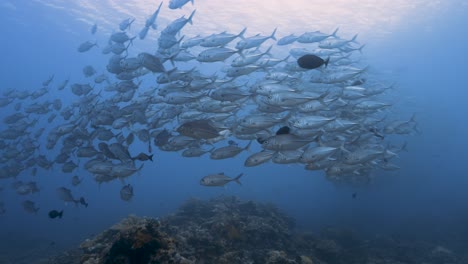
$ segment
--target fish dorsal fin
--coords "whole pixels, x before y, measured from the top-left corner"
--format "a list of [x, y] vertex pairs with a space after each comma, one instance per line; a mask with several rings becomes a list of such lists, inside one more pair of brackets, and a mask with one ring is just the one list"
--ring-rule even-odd
[[224, 175], [224, 172], [219, 172], [221, 173], [217, 173], [220, 175]]

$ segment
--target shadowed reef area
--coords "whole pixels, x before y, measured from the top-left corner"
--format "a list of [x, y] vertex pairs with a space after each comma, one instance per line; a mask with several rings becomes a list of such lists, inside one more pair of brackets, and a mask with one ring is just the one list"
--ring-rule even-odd
[[444, 246], [426, 242], [406, 241], [391, 237], [377, 236], [365, 239], [352, 231], [328, 227], [317, 233], [304, 232], [295, 229], [295, 221], [273, 205], [240, 200], [235, 197], [227, 197], [223, 196], [207, 201], [192, 199], [183, 204], [176, 213], [159, 219], [130, 216], [96, 236], [83, 241], [78, 248], [37, 263], [82, 263], [91, 264], [104, 263], [108, 264], [115, 263], [205, 263], [237, 263], [344, 264], [401, 264], [420, 263], [431, 264], [468, 263], [468, 257]]

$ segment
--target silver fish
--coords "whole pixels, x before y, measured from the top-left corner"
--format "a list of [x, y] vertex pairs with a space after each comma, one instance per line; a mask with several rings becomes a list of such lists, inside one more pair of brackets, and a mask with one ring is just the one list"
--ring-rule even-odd
[[255, 153], [251, 155], [245, 160], [244, 165], [244, 166], [249, 167], [251, 167], [259, 165], [269, 161], [274, 155], [277, 152], [272, 151], [264, 150], [263, 151]]
[[210, 158], [215, 160], [222, 159], [231, 158], [236, 156], [243, 151], [249, 149], [252, 142], [251, 140], [244, 148], [233, 145], [231, 145], [223, 147], [218, 148], [214, 150], [210, 153]]
[[296, 150], [308, 144], [314, 140], [312, 139], [302, 138], [292, 134], [281, 134], [279, 135], [275, 135], [270, 137], [263, 142], [262, 145], [263, 148], [269, 150], [279, 151], [290, 150]]
[[241, 173], [237, 176], [235, 178], [231, 178], [227, 176], [223, 173], [219, 173], [217, 174], [211, 174], [204, 177], [200, 180], [200, 184], [204, 186], [215, 187], [221, 187], [232, 181], [234, 181], [240, 185], [242, 184], [239, 180], [243, 175], [243, 173]]
[[186, 3], [191, 2], [193, 6], [194, 2], [194, 0], [170, 0], [169, 3], [169, 8], [172, 9], [178, 9], [183, 7]]

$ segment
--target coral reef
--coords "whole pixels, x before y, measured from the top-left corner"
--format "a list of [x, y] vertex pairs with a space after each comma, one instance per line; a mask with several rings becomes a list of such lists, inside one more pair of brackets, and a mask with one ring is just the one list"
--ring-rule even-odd
[[139, 218], [134, 216], [130, 216], [93, 239], [84, 241], [80, 246], [84, 253], [81, 257], [81, 263], [86, 264], [98, 264], [102, 263], [109, 264], [120, 263], [124, 264], [137, 263], [192, 263], [190, 262], [184, 262], [184, 258], [178, 255], [174, 239], [160, 231], [160, 224], [157, 220], [149, 218]]
[[238, 263], [247, 264], [401, 264], [423, 263], [428, 264], [448, 264], [467, 263], [468, 258], [458, 256], [451, 250], [440, 245], [431, 245], [427, 243], [403, 242], [391, 238], [378, 236], [371, 240], [361, 240], [351, 231], [332, 228], [327, 228], [318, 234], [300, 233], [294, 231], [294, 220], [289, 217], [273, 205], [256, 203], [251, 201], [242, 201], [234, 197], [221, 197], [206, 201], [191, 199], [181, 206], [177, 212], [161, 219], [143, 218], [130, 216], [92, 239], [88, 239], [81, 244], [79, 254], [75, 251], [48, 261], [48, 263], [78, 264], [126, 264], [161, 263], [188, 264], [234, 264]]
[[[217, 199], [205, 202], [193, 199], [184, 204], [177, 213], [164, 219], [164, 230], [175, 237], [179, 241], [185, 241], [180, 246], [179, 250], [184, 254], [192, 256], [197, 260], [203, 259], [209, 262], [226, 263], [240, 263], [248, 256], [254, 259], [267, 259], [270, 250], [285, 250], [294, 245], [291, 234], [291, 228], [294, 224], [293, 220], [289, 218], [272, 205], [257, 204], [251, 201], [242, 202], [233, 197], [222, 197]], [[263, 260], [257, 263], [264, 263]], [[194, 249], [194, 245], [199, 246]]]

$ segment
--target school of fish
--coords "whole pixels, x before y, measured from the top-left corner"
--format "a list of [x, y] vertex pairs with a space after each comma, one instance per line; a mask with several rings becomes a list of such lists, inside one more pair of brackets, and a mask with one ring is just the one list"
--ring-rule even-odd
[[[396, 135], [406, 135], [418, 132], [414, 115], [405, 120], [391, 119], [393, 103], [386, 101], [386, 96], [395, 86], [376, 79], [360, 56], [365, 46], [357, 43], [357, 35], [350, 39], [338, 37], [339, 28], [329, 34], [318, 31], [311, 31], [277, 37], [277, 28], [265, 35], [244, 28], [237, 32], [225, 32], [191, 36], [190, 28], [195, 27], [196, 9], [165, 25], [158, 25], [157, 18], [163, 7], [162, 1], [146, 20], [143, 28], [134, 34], [130, 27], [136, 18], [127, 18], [120, 23], [105, 45], [87, 40], [76, 46], [80, 53], [100, 48], [107, 61], [106, 72], [98, 72], [91, 64], [83, 67], [83, 78], [74, 82], [67, 78], [54, 85], [57, 78], [54, 74], [42, 82], [42, 88], [33, 91], [12, 89], [4, 91], [0, 99], [3, 126], [0, 132], [0, 182], [23, 174], [34, 175], [56, 169], [70, 176], [71, 188], [79, 185], [84, 178], [91, 178], [98, 183], [124, 179], [137, 173], [163, 151], [179, 152], [183, 157], [199, 157], [206, 154], [213, 160], [233, 158], [249, 149], [248, 157], [243, 162], [246, 167], [258, 166], [268, 162], [279, 164], [299, 164], [307, 170], [322, 170], [330, 181], [350, 183], [368, 181], [375, 170], [398, 170], [399, 166], [394, 161], [400, 151], [407, 149], [404, 142], [395, 143]], [[200, 179], [201, 186], [222, 186], [232, 181], [238, 182], [243, 173], [234, 178], [215, 172]], [[35, 181], [26, 182], [15, 180], [12, 187], [22, 197], [40, 191]], [[133, 42], [144, 41], [150, 32], [158, 36], [154, 49], [136, 53], [132, 52]], [[69, 188], [61, 187], [57, 189], [58, 199], [77, 205], [88, 206], [83, 197], [77, 199]], [[120, 193], [122, 201], [130, 201], [133, 195], [133, 186], [124, 183]], [[192, 0], [170, 0], [169, 9], [180, 9]], [[139, 153], [131, 153], [131, 146], [136, 139], [148, 147]], [[73, 103], [65, 105], [59, 95], [68, 91], [76, 97]], [[32, 200], [21, 203], [27, 212], [36, 213], [39, 209]], [[62, 217], [62, 211], [53, 210], [49, 214], [50, 218]], [[100, 31], [96, 23], [91, 29], [92, 36]], [[0, 201], [0, 214], [5, 213], [4, 204]], [[43, 99], [46, 94], [50, 97], [58, 95], [56, 99]]]

